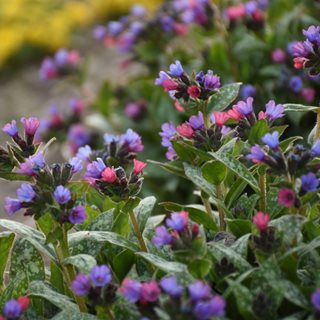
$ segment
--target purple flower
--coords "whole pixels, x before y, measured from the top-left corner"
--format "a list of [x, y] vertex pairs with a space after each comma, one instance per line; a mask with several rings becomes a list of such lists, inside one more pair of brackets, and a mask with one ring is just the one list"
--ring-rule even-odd
[[57, 51], [54, 56], [54, 60], [57, 66], [62, 67], [68, 63], [68, 58], [69, 54], [67, 49], [63, 48]]
[[320, 26], [316, 26], [312, 25], [313, 26], [308, 26], [310, 27], [306, 30], [303, 30], [303, 34], [311, 43], [315, 44], [320, 45]]
[[30, 176], [33, 176], [37, 174], [45, 166], [45, 162], [43, 154], [43, 152], [40, 152], [31, 156], [23, 163], [22, 163], [17, 171], [20, 173]]
[[76, 124], [72, 126], [71, 126], [68, 133], [68, 140], [70, 144], [71, 148], [74, 153], [81, 147], [85, 145], [89, 142], [90, 138], [90, 135], [86, 128], [81, 124]]
[[87, 170], [84, 176], [86, 177], [93, 178], [100, 178], [103, 171], [106, 167], [106, 166], [102, 159], [101, 158], [97, 158], [97, 160], [92, 162], [87, 165]]
[[107, 146], [108, 145], [114, 142], [116, 143], [120, 141], [120, 137], [116, 135], [106, 133], [105, 135], [104, 133], [104, 142]]
[[300, 177], [301, 181], [301, 188], [306, 192], [312, 192], [316, 191], [319, 184], [319, 180], [314, 173], [311, 172], [309, 173]]
[[311, 149], [312, 153], [316, 156], [319, 156], [320, 154], [320, 140], [317, 140], [313, 145]]
[[132, 7], [130, 11], [132, 15], [136, 17], [140, 17], [140, 18], [145, 16], [147, 12], [144, 6], [142, 5], [137, 4]]
[[12, 320], [17, 319], [21, 316], [22, 310], [21, 305], [16, 300], [12, 299], [12, 300], [7, 301], [4, 306], [3, 311], [4, 316], [9, 320]]
[[68, 103], [69, 106], [72, 111], [77, 114], [82, 113], [85, 108], [85, 104], [83, 100], [76, 98], [71, 98]]
[[303, 82], [300, 76], [292, 76], [289, 80], [289, 87], [293, 92], [298, 93], [302, 90], [303, 86]]
[[58, 71], [56, 66], [54, 62], [51, 58], [45, 58], [42, 63], [40, 68], [39, 75], [41, 80], [47, 80], [56, 78], [58, 75]]
[[56, 188], [54, 192], [54, 197], [56, 201], [60, 204], [65, 204], [71, 200], [71, 194], [70, 190], [61, 185], [57, 187]]
[[182, 232], [187, 228], [188, 222], [188, 213], [184, 211], [182, 211], [178, 213], [172, 213], [170, 218], [166, 219], [166, 225], [174, 230], [178, 232]]
[[153, 280], [148, 282], [143, 283], [140, 290], [141, 296], [141, 300], [145, 302], [153, 302], [157, 301], [159, 297], [161, 292], [157, 282]]
[[270, 133], [265, 134], [262, 138], [262, 142], [263, 142], [267, 145], [272, 149], [277, 149], [279, 145], [279, 133], [278, 131], [274, 131], [274, 132], [270, 134]]
[[169, 75], [165, 72], [164, 71], [160, 71], [159, 74], [159, 78], [156, 79], [155, 82], [156, 85], [161, 86], [163, 85], [164, 81], [169, 80], [171, 79]]
[[169, 295], [174, 298], [178, 298], [180, 297], [182, 293], [184, 288], [177, 283], [177, 278], [174, 276], [169, 276], [171, 277], [166, 277], [161, 279], [160, 282], [160, 287]]
[[86, 212], [84, 207], [80, 205], [78, 205], [69, 212], [68, 219], [72, 224], [81, 224], [86, 220], [87, 216]]
[[188, 122], [194, 130], [202, 128], [204, 125], [204, 121], [202, 112], [199, 112], [198, 115], [195, 115], [190, 117]]
[[276, 63], [281, 63], [285, 62], [286, 58], [286, 54], [285, 51], [279, 48], [275, 49], [272, 53], [272, 61]]
[[130, 152], [138, 152], [143, 151], [144, 147], [142, 143], [141, 137], [135, 132], [131, 129], [128, 129], [125, 134], [121, 135], [120, 139], [122, 143], [128, 144], [127, 145]]
[[108, 33], [110, 33], [111, 36], [115, 36], [122, 32], [123, 30], [123, 24], [120, 22], [116, 21], [112, 21], [108, 23], [107, 27]]
[[160, 21], [162, 29], [166, 32], [169, 32], [173, 30], [174, 26], [174, 19], [170, 16], [166, 16], [162, 17]]
[[138, 21], [133, 21], [135, 22], [132, 22], [129, 28], [129, 29], [133, 34], [137, 36], [144, 28], [144, 24], [143, 23]]
[[296, 196], [295, 192], [291, 189], [287, 188], [283, 188], [279, 190], [278, 195], [278, 204], [282, 205], [288, 208], [292, 207], [294, 204], [296, 200]]
[[82, 170], [83, 168], [82, 161], [81, 159], [77, 157], [73, 157], [73, 158], [69, 160], [69, 163], [72, 167], [72, 173], [74, 174]]
[[204, 79], [204, 85], [205, 89], [212, 91], [220, 87], [221, 86], [220, 79], [221, 78], [216, 75], [214, 75], [212, 70], [209, 70], [205, 76]]
[[25, 131], [28, 136], [32, 136], [32, 138], [35, 134], [40, 125], [40, 122], [38, 118], [34, 117], [27, 118], [23, 117], [22, 119], [21, 117], [21, 121], [24, 127]]
[[124, 110], [126, 115], [131, 119], [135, 119], [139, 118], [142, 114], [145, 108], [145, 104], [140, 102], [130, 102], [125, 105], [125, 109]]
[[253, 111], [253, 99], [252, 97], [248, 97], [246, 101], [240, 101], [236, 104], [236, 108], [242, 115], [246, 116], [250, 115]]
[[93, 31], [93, 37], [97, 40], [101, 40], [106, 36], [107, 32], [107, 28], [105, 26], [99, 25], [95, 27]]
[[167, 123], [163, 123], [161, 127], [162, 131], [161, 133], [160, 131], [160, 136], [162, 137], [162, 141], [161, 145], [165, 147], [171, 147], [172, 145], [171, 139], [174, 135], [176, 133], [176, 129], [173, 123], [171, 122]]
[[110, 283], [112, 279], [112, 276], [109, 267], [105, 265], [100, 265], [102, 266], [96, 266], [92, 268], [90, 275], [92, 282], [96, 287], [102, 287]]
[[256, 12], [258, 8], [258, 4], [254, 1], [249, 1], [245, 3], [245, 10], [246, 14], [251, 15], [255, 12]]
[[91, 288], [91, 282], [89, 276], [86, 275], [81, 273], [78, 273], [76, 277], [73, 281], [71, 285], [71, 289], [73, 290], [76, 295], [80, 296], [84, 296], [88, 294]]
[[169, 72], [172, 76], [177, 77], [181, 77], [183, 75], [184, 71], [184, 70], [182, 66], [180, 61], [176, 60], [176, 62], [175, 63], [170, 65], [169, 68]]
[[152, 239], [152, 243], [156, 246], [159, 247], [164, 245], [168, 245], [172, 243], [173, 239], [173, 237], [164, 226], [160, 226], [155, 229], [155, 234]]
[[5, 210], [8, 215], [12, 215], [13, 214], [22, 208], [22, 206], [21, 202], [17, 199], [9, 197], [6, 197], [5, 200], [5, 207], [4, 205]]
[[259, 163], [263, 161], [266, 155], [264, 150], [258, 145], [254, 145], [256, 146], [252, 146], [250, 150], [251, 153], [247, 155], [246, 159], [250, 160], [255, 163]]
[[92, 150], [90, 146], [86, 145], [86, 146], [79, 148], [77, 153], [76, 156], [78, 158], [85, 161], [88, 161], [92, 152]]
[[256, 89], [253, 85], [249, 84], [246, 84], [242, 86], [241, 89], [240, 93], [242, 98], [245, 99], [246, 99], [251, 96], [255, 96], [256, 94]]
[[311, 301], [314, 308], [318, 311], [320, 311], [320, 288], [317, 289], [317, 290], [312, 293], [311, 297]]
[[207, 299], [211, 297], [211, 288], [207, 284], [202, 281], [199, 280], [193, 283], [188, 286], [188, 290], [190, 298], [194, 301], [198, 301], [203, 299]]
[[119, 290], [122, 295], [131, 303], [135, 303], [140, 300], [141, 296], [141, 287], [142, 287], [141, 283], [137, 281], [132, 279], [127, 278], [123, 280], [122, 285]]
[[18, 130], [16, 125], [16, 121], [14, 120], [12, 120], [11, 123], [7, 123], [2, 129], [2, 131], [9, 135], [11, 137], [13, 137], [17, 135], [18, 134]]
[[272, 121], [280, 118], [284, 116], [284, 108], [282, 104], [278, 104], [276, 105], [274, 100], [270, 100], [266, 105], [266, 110], [265, 115]]
[[220, 317], [224, 316], [225, 312], [225, 300], [221, 297], [217, 295], [209, 300], [210, 301], [200, 301], [196, 303], [195, 307], [193, 312], [197, 319], [198, 320], [207, 320], [212, 318], [213, 317]]
[[19, 187], [21, 188], [18, 188], [16, 193], [18, 198], [21, 202], [31, 202], [36, 197], [36, 193], [30, 184], [26, 183], [24, 183]]
[[176, 158], [177, 154], [175, 150], [174, 151], [173, 147], [168, 147], [168, 151], [166, 153], [166, 157], [169, 161], [173, 161]]

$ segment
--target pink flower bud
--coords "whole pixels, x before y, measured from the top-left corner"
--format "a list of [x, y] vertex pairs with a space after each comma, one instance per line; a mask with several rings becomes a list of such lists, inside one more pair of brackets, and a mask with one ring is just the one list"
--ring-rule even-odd
[[33, 117], [27, 118], [23, 117], [22, 119], [21, 117], [21, 121], [24, 127], [25, 131], [28, 136], [34, 136], [40, 124], [40, 122], [38, 118]]
[[189, 87], [188, 87], [187, 91], [189, 95], [193, 98], [198, 98], [200, 96], [201, 92], [200, 88], [198, 86], [194, 85], [193, 85]]
[[175, 106], [176, 110], [180, 111], [178, 112], [183, 112], [185, 110], [183, 106], [180, 104], [178, 100], [175, 101]]
[[106, 167], [102, 173], [102, 178], [105, 182], [113, 184], [115, 181], [116, 183], [117, 178], [116, 174], [113, 168], [107, 167], [107, 169]]
[[296, 199], [296, 195], [294, 191], [292, 189], [286, 188], [282, 188], [278, 193], [278, 204], [279, 204], [288, 208], [292, 207], [294, 204]]
[[214, 122], [216, 126], [221, 127], [225, 124], [226, 121], [230, 118], [227, 112], [213, 112]]
[[147, 165], [147, 164], [141, 161], [135, 159], [133, 160], [134, 164], [133, 173], [138, 174], [140, 174], [142, 171]]
[[176, 129], [178, 133], [182, 136], [187, 138], [191, 138], [193, 136], [194, 132], [191, 126], [187, 123], [185, 123], [181, 124], [181, 125], [176, 128], [178, 129]]
[[26, 311], [30, 303], [30, 299], [29, 298], [25, 296], [22, 296], [17, 299], [19, 300], [17, 300], [20, 306], [22, 311]]
[[179, 87], [178, 82], [177, 84], [174, 80], [170, 79], [166, 79], [168, 80], [164, 80], [163, 85], [164, 88], [166, 93], [167, 92], [170, 91], [175, 90]]
[[269, 221], [270, 220], [270, 216], [269, 215], [264, 213], [260, 211], [253, 217], [253, 222], [259, 230], [261, 232], [263, 232], [267, 230]]

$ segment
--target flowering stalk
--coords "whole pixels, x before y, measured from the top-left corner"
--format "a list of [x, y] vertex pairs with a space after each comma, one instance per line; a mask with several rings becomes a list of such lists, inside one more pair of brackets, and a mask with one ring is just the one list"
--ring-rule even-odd
[[[226, 230], [225, 217], [224, 211], [222, 207], [221, 207], [219, 203], [218, 202], [217, 207], [219, 215], [219, 217], [220, 231], [224, 231]], [[219, 183], [216, 187], [216, 193], [218, 200], [221, 200], [222, 202], [223, 198], [222, 185], [220, 184]]]
[[199, 108], [203, 115], [204, 127], [206, 128], [210, 128], [211, 124], [210, 122], [210, 118], [208, 112], [208, 100], [204, 100], [206, 101], [200, 101], [200, 105]]
[[318, 110], [317, 114], [316, 127], [315, 135], [315, 139], [313, 140], [318, 141], [316, 140], [320, 139], [320, 113]]
[[[67, 231], [65, 227], [63, 225], [62, 230], [63, 234], [59, 242], [59, 245], [55, 245], [55, 250], [59, 260], [60, 261], [62, 270], [64, 274], [68, 289], [71, 285], [72, 281], [76, 276], [76, 273], [73, 266], [71, 265], [64, 265], [63, 266], [62, 261], [68, 257], [69, 257], [69, 251], [68, 244]], [[78, 305], [81, 312], [87, 312], [87, 307], [83, 298], [73, 294], [73, 296], [75, 300]]]
[[212, 219], [212, 210], [211, 205], [209, 199], [209, 197], [205, 195], [204, 196], [201, 192], [201, 199], [208, 215], [209, 215], [210, 219]]
[[130, 210], [129, 213], [130, 218], [134, 229], [134, 231], [136, 235], [140, 245], [141, 250], [145, 252], [148, 252], [148, 250], [144, 240], [137, 221], [134, 213], [133, 210]]

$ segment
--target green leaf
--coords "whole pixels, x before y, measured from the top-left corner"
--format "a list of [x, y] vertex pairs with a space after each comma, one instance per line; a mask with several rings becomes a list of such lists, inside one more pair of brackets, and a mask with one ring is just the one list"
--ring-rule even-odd
[[137, 255], [141, 257], [155, 266], [159, 269], [165, 272], [170, 273], [187, 273], [188, 275], [187, 266], [181, 263], [168, 261], [156, 255], [150, 253], [140, 252], [136, 252], [136, 256]]
[[289, 104], [284, 104], [285, 111], [288, 112], [307, 112], [311, 111], [314, 112], [318, 112], [320, 111], [320, 107], [316, 106], [307, 106], [300, 104], [295, 104], [287, 103]]
[[195, 222], [204, 226], [205, 228], [210, 229], [214, 231], [218, 231], [219, 229], [217, 225], [214, 220], [210, 217], [208, 215], [205, 211], [204, 207], [200, 205], [181, 205], [176, 203], [170, 202], [164, 202], [159, 204], [159, 205], [164, 206], [165, 209], [171, 212], [182, 211], [187, 211], [191, 220]]
[[132, 251], [126, 250], [124, 250], [118, 254], [113, 258], [112, 263], [112, 268], [113, 270], [116, 274], [119, 281], [122, 281], [131, 269], [133, 264], [134, 264], [135, 258], [134, 253], [133, 255]]
[[14, 181], [26, 181], [30, 182], [34, 180], [30, 177], [23, 174], [21, 174], [13, 172], [0, 172], [0, 178], [5, 180]]
[[37, 230], [19, 222], [5, 219], [0, 219], [0, 226], [1, 226], [12, 231], [21, 236], [29, 240], [29, 242], [33, 244], [38, 250], [47, 256], [51, 259], [55, 261], [57, 261], [54, 251], [51, 245], [46, 245], [45, 242], [46, 240], [43, 234]]
[[270, 131], [269, 127], [267, 123], [264, 119], [260, 119], [262, 120], [258, 120], [251, 128], [249, 133], [248, 142], [252, 145], [261, 143], [261, 140], [264, 135]]
[[238, 160], [231, 155], [227, 153], [222, 153], [218, 151], [219, 152], [209, 152], [210, 156], [211, 155], [217, 160], [221, 162], [228, 168], [238, 176], [242, 178], [244, 180], [257, 192], [259, 192], [259, 187], [257, 182], [255, 178], [251, 172]]
[[252, 230], [252, 223], [250, 220], [244, 219], [225, 219], [226, 222], [230, 230], [236, 237], [240, 237], [244, 235], [249, 233], [250, 234]]
[[151, 214], [156, 202], [156, 198], [153, 196], [152, 196], [142, 199], [138, 206], [134, 209], [134, 212], [137, 218], [138, 223], [140, 227], [140, 230], [142, 233], [146, 225], [147, 221]]
[[189, 179], [192, 183], [193, 183], [201, 190], [202, 190], [212, 197], [215, 198], [215, 189], [214, 185], [210, 184], [207, 180], [203, 178], [200, 168], [196, 167], [193, 166], [187, 163], [183, 163], [185, 172], [185, 174]]
[[173, 161], [165, 163], [160, 162], [151, 160], [148, 160], [148, 162], [159, 166], [164, 169], [168, 171], [184, 178], [185, 178], [184, 170], [180, 166], [174, 165], [178, 163], [177, 161]]
[[180, 141], [175, 141], [175, 139], [172, 143], [173, 147], [176, 152], [176, 153], [181, 161], [190, 162], [192, 163], [196, 156], [196, 155], [192, 149], [191, 150], [185, 147], [185, 145], [188, 145], [188, 143], [180, 143]]
[[[36, 280], [44, 280], [45, 278], [44, 264], [43, 260], [41, 256], [37, 250], [28, 240], [23, 238], [20, 238], [16, 240], [12, 249], [10, 264], [10, 278], [14, 283], [18, 279], [23, 278], [25, 279], [21, 284], [20, 292], [15, 292], [19, 295], [24, 295], [27, 289], [30, 282]], [[38, 304], [38, 302], [35, 303]]]
[[49, 285], [42, 281], [33, 281], [29, 286], [28, 293], [29, 291], [29, 295], [43, 298], [47, 300], [57, 307], [62, 310], [72, 312], [70, 313], [75, 312], [79, 311], [79, 310], [78, 306], [74, 303], [72, 301], [69, 297], [57, 292], [52, 289]]
[[111, 231], [113, 223], [113, 215], [114, 209], [112, 209], [102, 213], [92, 220], [86, 228], [86, 230], [91, 231]]
[[90, 255], [86, 254], [78, 254], [80, 255], [71, 256], [63, 260], [62, 263], [66, 265], [66, 264], [70, 264], [74, 266], [81, 272], [87, 274], [89, 274], [91, 270], [97, 263], [95, 259], [95, 258]]
[[8, 232], [1, 232], [0, 235], [0, 284], [0, 291], [3, 285], [3, 278], [10, 252], [15, 236], [15, 234]]
[[93, 240], [99, 242], [107, 242], [114, 245], [133, 251], [133, 252], [138, 251], [139, 247], [138, 246], [117, 233], [105, 231], [79, 231], [81, 232], [76, 232], [69, 235], [69, 244], [71, 248], [77, 243], [82, 240]]
[[245, 235], [236, 240], [231, 246], [231, 249], [234, 250], [237, 254], [241, 255], [244, 259], [247, 259], [248, 246], [248, 242], [250, 238], [251, 234], [245, 234]]
[[212, 95], [210, 101], [208, 105], [208, 109], [210, 112], [213, 111], [222, 111], [228, 107], [237, 97], [239, 93], [240, 87], [242, 83], [233, 83], [224, 86], [220, 88], [217, 92]]
[[252, 268], [250, 264], [239, 254], [235, 252], [232, 248], [226, 246], [218, 242], [211, 242], [209, 243], [208, 244], [208, 248], [214, 258], [218, 261], [225, 257], [229, 260], [228, 261], [232, 262], [239, 272], [243, 272], [248, 270]]
[[68, 310], [64, 310], [53, 317], [51, 320], [97, 320], [99, 319], [95, 316], [87, 313], [81, 313], [73, 310], [69, 311]]
[[203, 177], [209, 182], [215, 185], [219, 185], [225, 178], [227, 173], [227, 169], [225, 165], [222, 163], [218, 161], [209, 161], [203, 165], [202, 169], [201, 169]]
[[195, 277], [195, 278], [202, 279], [209, 273], [212, 267], [212, 263], [210, 260], [206, 259], [193, 259], [188, 265], [188, 270], [190, 271], [191, 275]]
[[63, 274], [61, 269], [60, 268], [56, 263], [51, 261], [50, 266], [50, 283], [58, 292], [63, 293], [65, 292], [65, 286]]

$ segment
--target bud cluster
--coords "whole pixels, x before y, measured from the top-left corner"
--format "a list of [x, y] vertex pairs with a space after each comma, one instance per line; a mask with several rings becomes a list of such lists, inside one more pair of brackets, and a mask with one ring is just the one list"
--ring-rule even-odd
[[202, 71], [197, 74], [188, 75], [184, 70], [180, 61], [177, 60], [175, 63], [170, 65], [168, 72], [160, 71], [159, 76], [160, 77], [155, 80], [155, 84], [164, 88], [165, 92], [168, 92], [171, 97], [176, 100], [180, 99], [185, 102], [192, 100], [194, 101], [201, 100], [207, 101], [211, 95], [213, 95], [216, 90], [220, 88], [220, 77], [214, 74], [212, 70], [208, 70], [206, 74]]
[[42, 63], [39, 72], [39, 76], [41, 80], [49, 80], [58, 78], [77, 72], [79, 68], [80, 58], [79, 52], [75, 50], [60, 49], [60, 50], [56, 52], [53, 58], [49, 57], [45, 58]]
[[213, 317], [220, 317], [224, 316], [226, 303], [222, 297], [213, 293], [211, 287], [204, 282], [199, 280], [192, 283], [186, 287], [179, 284], [176, 276], [168, 276], [163, 278], [158, 282], [154, 280], [146, 282], [141, 282], [129, 278], [125, 278], [119, 290], [122, 295], [131, 303], [136, 305], [143, 316], [153, 318], [156, 316], [155, 308], [159, 306], [168, 316], [168, 318], [185, 318], [197, 320], [207, 320]]

